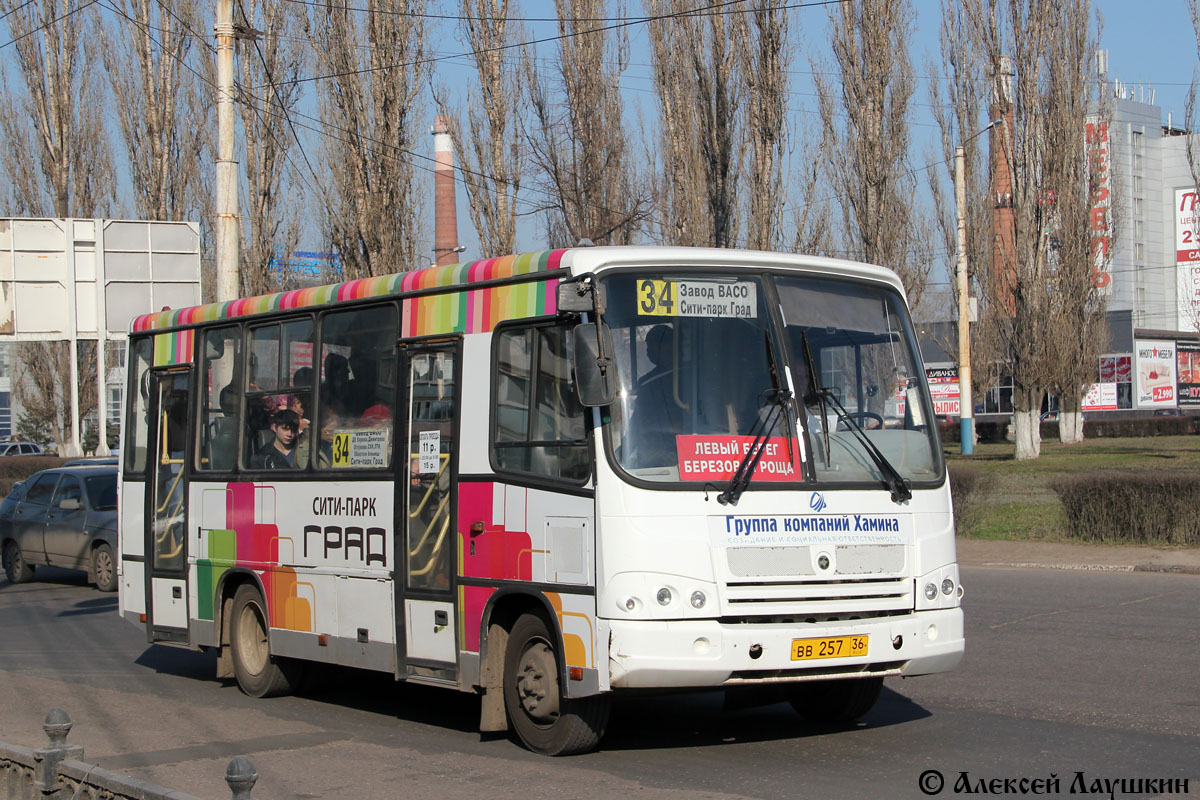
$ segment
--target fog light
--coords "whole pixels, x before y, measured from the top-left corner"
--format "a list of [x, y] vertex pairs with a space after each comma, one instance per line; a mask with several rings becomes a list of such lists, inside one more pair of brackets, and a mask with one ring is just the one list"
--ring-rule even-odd
[[697, 590], [692, 593], [690, 597], [690, 601], [693, 608], [700, 609], [704, 607], [706, 603], [706, 595], [701, 591]]
[[663, 606], [669, 605], [671, 603], [672, 597], [671, 591], [667, 588], [663, 587], [658, 590], [656, 598], [658, 603]]
[[927, 639], [932, 642], [937, 640], [938, 636], [938, 630], [935, 624], [930, 624], [927, 630]]
[[928, 600], [933, 600], [937, 597], [938, 589], [937, 587], [933, 582], [927, 583], [924, 589], [925, 595]]
[[954, 583], [951, 578], [947, 578], [942, 581], [941, 590], [944, 595], [949, 595], [953, 592], [954, 588]]

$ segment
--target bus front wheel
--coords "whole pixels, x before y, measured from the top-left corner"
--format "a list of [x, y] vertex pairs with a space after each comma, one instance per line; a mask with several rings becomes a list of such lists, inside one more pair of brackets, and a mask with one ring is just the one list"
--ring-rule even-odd
[[797, 685], [789, 693], [789, 701], [795, 711], [807, 721], [821, 725], [835, 725], [853, 722], [870, 711], [879, 697], [883, 683], [883, 677], [861, 678], [806, 682]]
[[503, 694], [510, 725], [524, 745], [534, 752], [553, 756], [577, 754], [595, 749], [606, 728], [611, 706], [608, 694], [581, 698], [564, 697], [559, 679], [560, 667], [554, 640], [541, 617], [526, 615], [519, 618], [510, 633], [505, 653]]
[[232, 604], [230, 626], [230, 643], [236, 680], [243, 692], [254, 697], [271, 697], [292, 693], [302, 677], [302, 668], [299, 662], [270, 655], [267, 616], [264, 603], [257, 589], [249, 584], [238, 587]]

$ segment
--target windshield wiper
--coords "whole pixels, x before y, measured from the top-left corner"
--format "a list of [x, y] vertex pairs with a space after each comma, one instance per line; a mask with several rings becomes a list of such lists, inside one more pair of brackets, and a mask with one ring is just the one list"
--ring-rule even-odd
[[791, 396], [790, 392], [781, 388], [767, 390], [765, 404], [771, 402], [772, 406], [765, 419], [759, 418], [751, 432], [755, 437], [750, 447], [744, 455], [727, 488], [716, 497], [721, 505], [736, 505], [740, 497], [751, 481], [765, 450], [765, 442], [773, 431], [781, 411], [786, 414], [786, 405]]
[[[819, 405], [821, 416], [825, 463], [826, 468], [830, 467], [831, 461], [830, 440], [827, 421], [828, 417], [823, 391], [820, 382], [819, 371], [812, 353], [806, 331], [801, 330], [801, 339], [809, 376], [809, 392], [814, 395]], [[807, 393], [803, 401], [805, 406], [809, 405]]]
[[818, 388], [817, 392], [835, 408], [839, 421], [844, 422], [855, 435], [883, 475], [883, 481], [891, 493], [892, 501], [898, 503], [911, 499], [912, 493], [908, 481], [904, 478], [871, 440], [866, 435], [862, 428], [829, 389]]

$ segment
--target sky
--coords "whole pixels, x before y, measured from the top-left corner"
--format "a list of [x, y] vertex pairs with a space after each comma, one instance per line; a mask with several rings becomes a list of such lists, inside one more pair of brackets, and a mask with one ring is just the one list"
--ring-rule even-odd
[[[1102, 19], [1101, 47], [1109, 52], [1109, 77], [1154, 92], [1154, 103], [1162, 108], [1164, 125], [1171, 111], [1173, 124], [1181, 125], [1188, 89], [1198, 62], [1197, 47], [1186, 0], [1093, 0], [1093, 6]], [[929, 71], [925, 67], [927, 57], [940, 62], [938, 32], [941, 20], [940, 0], [914, 0], [918, 26], [909, 51], [919, 79], [913, 103], [914, 168], [923, 167], [929, 139], [937, 133], [927, 101]], [[798, 51], [793, 54], [791, 112], [793, 131], [818, 124], [816, 97], [812, 87], [809, 59], [814, 54], [826, 59], [830, 53], [824, 38], [828, 6], [794, 10], [793, 30], [800, 32]], [[652, 119], [655, 113], [645, 25], [629, 26], [631, 62], [621, 81], [628, 109], [640, 107], [644, 119]], [[460, 240], [466, 247], [463, 258], [469, 260], [479, 256], [478, 243], [467, 216], [465, 195], [460, 187], [458, 194]], [[527, 219], [518, 228], [518, 248], [524, 250], [539, 249], [544, 245], [538, 225]], [[553, 16], [552, 0], [526, 0], [520, 4], [523, 18]], [[554, 35], [549, 25], [528, 25], [532, 37]], [[544, 57], [554, 53], [553, 45], [540, 45], [539, 55]], [[449, 51], [460, 42], [446, 41], [439, 50]], [[635, 14], [641, 3], [632, 0], [628, 14]]]
[[[1189, 84], [1197, 64], [1197, 49], [1186, 0], [1092, 0], [1103, 21], [1102, 47], [1108, 50], [1109, 76], [1154, 93], [1154, 102], [1162, 108], [1164, 124], [1170, 111], [1174, 124], [1180, 125]], [[810, 57], [830, 58], [824, 30], [830, 7], [826, 0], [792, 0], [825, 4], [793, 10], [792, 30], [799, 33], [797, 50], [792, 54], [791, 134], [795, 137], [818, 124], [816, 97], [812, 87]], [[919, 80], [912, 103], [913, 169], [924, 168], [929, 139], [937, 134], [927, 101], [929, 73], [927, 58], [940, 61], [937, 38], [941, 14], [940, 0], [913, 0], [918, 25], [909, 51]], [[631, 63], [621, 79], [626, 105], [626, 121], [636, 141], [651, 135], [637, 130], [638, 121], [652, 127], [656, 116], [645, 24], [634, 24], [625, 28], [630, 38]], [[464, 58], [438, 61], [436, 84], [462, 87], [474, 77]], [[478, 242], [467, 215], [465, 190], [458, 186], [459, 237], [465, 248], [463, 259], [480, 258]], [[465, 51], [452, 22], [438, 23], [432, 49], [441, 57]], [[518, 230], [518, 250], [537, 250], [548, 245], [536, 219], [522, 218]], [[554, 18], [554, 0], [516, 0], [521, 18]], [[526, 29], [529, 38], [553, 37], [557, 30], [553, 22], [527, 22]], [[460, 0], [428, 0], [431, 13], [456, 14]], [[316, 134], [303, 133], [306, 158], [320, 159], [321, 145]], [[430, 160], [414, 160], [429, 183], [428, 212], [432, 221], [432, 165]], [[641, 0], [623, 0], [625, 16], [641, 14]], [[432, 137], [417, 137], [417, 150], [432, 157]], [[538, 56], [544, 59], [557, 55], [553, 42], [539, 45]], [[301, 245], [306, 251], [321, 247], [316, 229]], [[0, 48], [0, 66], [8, 66], [16, 48]], [[316, 114], [309, 88], [309, 96], [302, 104], [304, 113]], [[421, 251], [430, 252], [433, 231], [429, 230]], [[617, 15], [618, 0], [610, 0], [609, 16]], [[113, 129], [114, 153], [122, 152]], [[428, 124], [432, 124], [433, 106], [428, 102]], [[346, 0], [352, 6], [366, 5], [358, 0]], [[710, 0], [697, 0], [696, 6], [707, 6]], [[298, 155], [295, 159], [302, 171], [307, 171]]]

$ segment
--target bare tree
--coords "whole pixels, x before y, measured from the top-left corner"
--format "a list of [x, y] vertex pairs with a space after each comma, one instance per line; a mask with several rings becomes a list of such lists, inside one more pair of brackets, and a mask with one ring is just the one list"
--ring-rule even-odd
[[[929, 81], [929, 101], [941, 136], [930, 160], [945, 169], [930, 169], [928, 174], [935, 222], [945, 254], [944, 265], [948, 276], [954, 308], [958, 309], [957, 260], [957, 214], [953, 188], [956, 148], [963, 146], [966, 198], [966, 249], [969, 292], [978, 297], [977, 285], [980, 273], [987, 269], [991, 255], [991, 206], [988, 166], [983, 148], [983, 136], [990, 127], [984, 116], [988, 85], [980, 59], [964, 26], [960, 4], [954, 0], [943, 0], [940, 36], [943, 80]], [[972, 386], [972, 397], [982, 397], [989, 387], [992, 369], [973, 367], [993, 364], [1003, 359], [995, 338], [989, 334], [985, 318], [969, 326]], [[937, 343], [950, 353], [958, 352], [958, 327], [966, 323], [956, 317], [951, 336]], [[938, 68], [931, 63], [928, 67], [930, 74], [937, 74]]]
[[660, 109], [660, 174], [657, 199], [661, 237], [674, 244], [725, 247], [737, 246], [740, 227], [738, 192], [745, 141], [740, 110], [745, 99], [744, 51], [751, 39], [744, 13], [696, 12], [686, 0], [647, 0], [655, 89]]
[[240, 109], [245, 145], [245, 199], [241, 206], [244, 212], [241, 276], [244, 292], [256, 295], [287, 288], [287, 266], [299, 242], [303, 199], [302, 184], [293, 154], [304, 157], [289, 116], [300, 100], [299, 78], [305, 52], [296, 36], [303, 24], [297, 5], [281, 0], [247, 0], [239, 3], [244, 27], [269, 32], [265, 36], [241, 41], [240, 74], [243, 87]]
[[746, 60], [742, 70], [746, 76], [748, 97], [746, 119], [748, 169], [746, 176], [747, 209], [746, 213], [747, 247], [755, 249], [776, 250], [782, 242], [782, 212], [785, 198], [784, 169], [788, 149], [786, 118], [789, 90], [790, 49], [788, 45], [788, 12], [785, 0], [766, 0], [749, 13], [753, 36], [743, 55]]
[[81, 12], [90, 4], [77, 0], [40, 0], [28, 3], [17, 0], [0, 0], [0, 17], [6, 19], [11, 36], [16, 75], [10, 76], [0, 61], [0, 128], [10, 156], [3, 160], [12, 182], [12, 199], [14, 213], [37, 216], [78, 217], [103, 216], [113, 201], [115, 184], [105, 126], [96, 122], [104, 109], [98, 72], [87, 67], [99, 59], [91, 33], [94, 21]]
[[1051, 189], [1055, 228], [1050, 240], [1051, 316], [1046, 326], [1053, 377], [1052, 388], [1059, 399], [1058, 436], [1065, 445], [1083, 441], [1082, 401], [1089, 384], [1096, 380], [1098, 360], [1107, 343], [1106, 304], [1113, 238], [1119, 228], [1119, 203], [1113, 198], [1117, 188], [1108, 124], [1110, 105], [1091, 66], [1100, 35], [1099, 24], [1089, 24], [1090, 11], [1081, 3], [1066, 19], [1062, 34], [1052, 39], [1046, 110], [1049, 128], [1063, 133], [1064, 139], [1048, 151], [1044, 170]]
[[[538, 182], [546, 197], [542, 210], [546, 212], [549, 240], [562, 245], [572, 245], [585, 238], [599, 244], [629, 244], [650, 209], [649, 197], [636, 175], [623, 122], [619, 79], [628, 61], [628, 42], [622, 32], [612, 42], [595, 21], [605, 16], [606, 0], [556, 0], [560, 46], [560, 57], [553, 80], [542, 73], [531, 58], [526, 58], [524, 71], [533, 118], [527, 136], [532, 161], [538, 170]], [[549, 83], [556, 82], [562, 98], [552, 97]]]
[[114, 100], [112, 106], [127, 156], [136, 216], [157, 220], [181, 220], [195, 214], [199, 202], [200, 174], [203, 168], [204, 104], [192, 60], [195, 31], [200, 28], [200, 17], [195, 0], [176, 0], [169, 8], [151, 0], [113, 0], [111, 21], [100, 29], [104, 62]]
[[914, 30], [914, 15], [910, 0], [847, 0], [830, 13], [830, 37], [840, 85], [836, 86], [814, 65], [829, 182], [844, 193], [842, 208], [846, 248], [865, 261], [890, 267], [900, 275], [911, 305], [919, 305], [931, 262], [923, 244], [929, 240], [913, 203], [918, 181], [908, 163], [910, 105], [916, 82], [907, 49]]
[[[1090, 259], [1078, 262], [1074, 227], [1077, 214], [1090, 212], [1083, 123], [1092, 97], [1076, 71], [1086, 72], [1093, 24], [1089, 0], [1042, 3], [1035, 0], [966, 0], [962, 6], [986, 69], [995, 79], [992, 116], [996, 121], [992, 157], [993, 171], [1000, 170], [1006, 184], [1001, 213], [995, 217], [994, 258], [980, 285], [988, 313], [1012, 376], [1017, 459], [1032, 459], [1040, 455], [1039, 414], [1046, 389], [1056, 386], [1060, 365], [1049, 329], [1062, 324], [1064, 299], [1055, 296], [1082, 270], [1091, 281], [1094, 267]], [[1072, 249], [1051, 259], [1053, 236]], [[1083, 30], [1082, 44], [1069, 38]], [[1086, 311], [1096, 313], [1097, 304], [1087, 304]]]
[[521, 183], [525, 160], [521, 142], [520, 123], [524, 110], [519, 71], [506, 58], [507, 49], [522, 38], [520, 27], [514, 20], [517, 14], [516, 4], [507, 0], [462, 0], [460, 28], [478, 77], [478, 86], [468, 89], [466, 123], [460, 123], [460, 113], [450, 106], [445, 89], [436, 93], [440, 111], [447, 119], [467, 198], [470, 217], [479, 237], [482, 258], [516, 252], [516, 199]]
[[[49, 428], [60, 453], [64, 452], [72, 430], [69, 395], [70, 357], [70, 343], [65, 341], [47, 342], [22, 342], [17, 345], [14, 369], [13, 394], [28, 415]], [[79, 382], [78, 409], [80, 420], [94, 412], [97, 406], [96, 383], [96, 342], [80, 341], [78, 353]]]
[[346, 279], [391, 273], [417, 266], [421, 208], [413, 161], [422, 112], [416, 100], [426, 79], [424, 0], [365, 0], [365, 6], [327, 5], [313, 8], [310, 23], [321, 77], [319, 95], [322, 120], [330, 132], [325, 141], [329, 183], [325, 219], [326, 236], [340, 256]]

